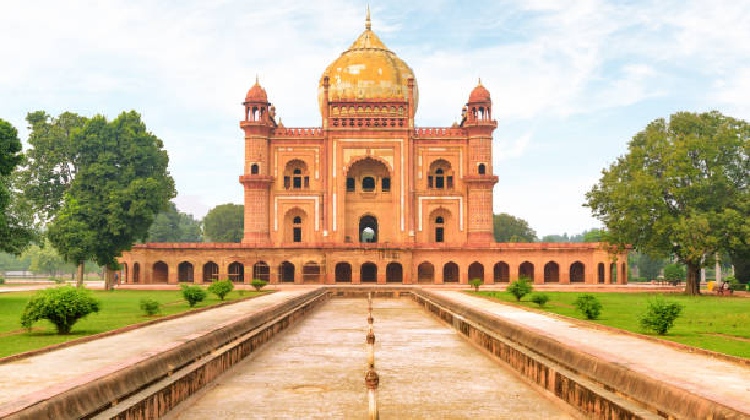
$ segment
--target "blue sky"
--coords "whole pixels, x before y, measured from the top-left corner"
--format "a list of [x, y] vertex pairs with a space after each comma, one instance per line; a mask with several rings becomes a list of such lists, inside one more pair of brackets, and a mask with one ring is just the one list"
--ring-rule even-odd
[[[525, 218], [538, 235], [575, 234], [599, 225], [582, 202], [603, 169], [626, 151], [628, 140], [651, 121], [678, 111], [717, 111], [749, 121], [750, 115], [750, 2], [746, 1], [534, 1], [371, 1], [372, 27], [382, 40], [415, 71], [421, 97], [416, 122], [421, 127], [451, 126], [479, 78], [491, 93], [498, 126], [494, 141], [494, 168], [500, 180], [495, 189], [494, 210]], [[0, 5], [0, 37], [3, 41], [3, 64], [0, 68], [0, 116], [17, 127], [23, 140], [27, 135], [25, 114], [39, 109], [55, 115], [67, 110], [86, 115], [100, 113], [112, 118], [125, 110], [138, 110], [151, 131], [164, 141], [178, 190], [177, 207], [199, 218], [218, 204], [243, 202], [238, 177], [242, 169], [243, 134], [238, 128], [244, 95], [258, 76], [286, 127], [320, 127], [316, 88], [322, 72], [363, 30], [366, 1], [203, 1], [157, 2], [145, 0], [67, 1], [4, 0]]]

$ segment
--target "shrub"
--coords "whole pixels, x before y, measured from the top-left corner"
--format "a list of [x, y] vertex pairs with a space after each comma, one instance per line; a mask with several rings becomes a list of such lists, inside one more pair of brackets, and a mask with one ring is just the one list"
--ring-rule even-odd
[[140, 307], [144, 312], [148, 316], [152, 316], [160, 313], [161, 309], [161, 305], [158, 301], [148, 298], [143, 298], [140, 302]]
[[213, 283], [209, 286], [207, 290], [214, 294], [218, 297], [223, 301], [226, 295], [230, 293], [234, 289], [234, 285], [231, 280], [226, 280], [218, 281]]
[[5, 283], [5, 278], [2, 276], [0, 276], [0, 285], [4, 285]]
[[588, 319], [598, 319], [602, 306], [598, 299], [594, 296], [589, 294], [585, 294], [577, 297], [574, 303], [577, 310], [581, 312]]
[[551, 298], [547, 295], [542, 293], [537, 293], [533, 295], [532, 295], [530, 300], [538, 305], [540, 308], [544, 306], [550, 299]]
[[34, 322], [43, 319], [47, 319], [56, 327], [58, 334], [69, 334], [73, 325], [80, 319], [85, 317], [89, 314], [99, 312], [100, 304], [87, 289], [70, 286], [63, 286], [41, 290], [27, 303], [21, 317], [21, 323], [23, 327], [30, 331]]
[[198, 303], [202, 301], [207, 297], [207, 293], [204, 289], [199, 286], [182, 285], [181, 288], [184, 299], [188, 302], [190, 307], [194, 307]]
[[533, 288], [532, 284], [525, 278], [523, 277], [518, 280], [513, 282], [505, 289], [509, 292], [519, 301], [526, 295], [532, 292]]
[[473, 290], [478, 291], [479, 287], [483, 284], [483, 280], [479, 279], [480, 278], [476, 278], [471, 280], [470, 279], [469, 284], [475, 289]]
[[640, 324], [643, 329], [653, 331], [659, 335], [663, 335], [667, 333], [670, 328], [674, 325], [674, 321], [680, 316], [683, 306], [676, 302], [666, 302], [661, 296], [649, 301], [646, 312], [640, 315]]
[[253, 279], [251, 282], [251, 286], [255, 288], [256, 291], [260, 291], [263, 287], [267, 285], [267, 282], [263, 280], [257, 279]]
[[668, 264], [663, 268], [664, 274], [664, 279], [670, 283], [675, 284], [685, 280], [686, 276], [686, 270], [684, 265], [678, 264]]

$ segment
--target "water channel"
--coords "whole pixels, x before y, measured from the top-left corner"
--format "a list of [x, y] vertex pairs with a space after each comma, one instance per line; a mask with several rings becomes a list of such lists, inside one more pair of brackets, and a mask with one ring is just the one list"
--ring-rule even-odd
[[[274, 419], [367, 419], [368, 400], [364, 381], [367, 359], [365, 339], [367, 332], [367, 300], [336, 298], [330, 300], [304, 320], [278, 337], [170, 413], [168, 419], [244, 419], [253, 418]], [[550, 398], [461, 337], [458, 333], [427, 313], [409, 299], [374, 299], [375, 367], [380, 377], [377, 402], [381, 419], [517, 419], [521, 418], [566, 419], [579, 417], [572, 409]]]

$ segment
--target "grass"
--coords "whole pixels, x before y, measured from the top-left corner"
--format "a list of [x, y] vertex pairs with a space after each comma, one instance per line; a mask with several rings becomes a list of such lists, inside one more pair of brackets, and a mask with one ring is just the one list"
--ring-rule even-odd
[[[596, 296], [602, 304], [600, 319], [588, 321], [641, 334], [739, 357], [750, 358], [750, 298], [703, 296], [692, 297], [679, 294], [668, 294], [663, 296], [667, 302], [676, 301], [683, 305], [683, 312], [667, 335], [659, 336], [653, 333], [641, 331], [639, 317], [646, 310], [649, 299], [655, 297], [658, 293], [631, 293], [587, 292]], [[537, 309], [583, 320], [583, 315], [575, 310], [574, 300], [583, 292], [543, 292], [552, 299], [541, 309], [530, 300], [531, 295], [525, 296], [520, 303], [516, 303], [515, 299], [509, 292], [481, 291], [471, 293], [524, 307]]]
[[[101, 333], [131, 325], [145, 322], [165, 316], [223, 303], [214, 295], [209, 293], [205, 300], [191, 309], [179, 290], [173, 291], [114, 290], [109, 292], [101, 291], [93, 291], [94, 296], [101, 301], [101, 310], [97, 313], [91, 314], [77, 322], [69, 335], [58, 335], [53, 325], [45, 320], [35, 323], [31, 332], [28, 332], [20, 326], [20, 316], [28, 300], [37, 292], [10, 292], [0, 294], [0, 357], [3, 357], [60, 343], [87, 336]], [[153, 299], [161, 303], [161, 313], [156, 316], [146, 316], [140, 306], [141, 299], [147, 297]], [[239, 291], [235, 290], [226, 296], [224, 301], [236, 300], [241, 298]], [[267, 293], [268, 292], [242, 291], [244, 297], [252, 297]]]

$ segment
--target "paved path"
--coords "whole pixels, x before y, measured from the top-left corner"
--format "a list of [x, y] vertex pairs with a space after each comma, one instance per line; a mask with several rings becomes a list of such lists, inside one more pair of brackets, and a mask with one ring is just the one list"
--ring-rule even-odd
[[[368, 402], [364, 379], [368, 354], [365, 338], [367, 331], [367, 299], [331, 299], [308, 317], [218, 379], [207, 389], [176, 408], [167, 418], [181, 420], [218, 419], [367, 419]], [[571, 419], [572, 409], [557, 400], [553, 401], [460, 336], [457, 332], [439, 321], [409, 299], [374, 299], [375, 365], [380, 378], [378, 397], [380, 417], [384, 419], [516, 419], [520, 418], [551, 419]]]
[[440, 291], [432, 289], [435, 293], [452, 300], [490, 313], [496, 316], [537, 331], [607, 361], [615, 362], [628, 368], [717, 402], [727, 405], [750, 415], [750, 367], [733, 363], [701, 354], [692, 353], [636, 337], [603, 330], [583, 328], [578, 324], [532, 312], [455, 291]]
[[305, 288], [296, 288], [292, 290], [280, 291], [260, 297], [156, 324], [124, 333], [14, 361], [0, 365], [0, 418], [8, 405], [14, 405], [27, 401], [35, 401], [49, 395], [53, 395], [116, 370], [121, 366], [135, 363], [156, 353], [176, 346], [198, 334], [204, 334], [215, 329], [219, 325], [279, 303], [312, 290]]

